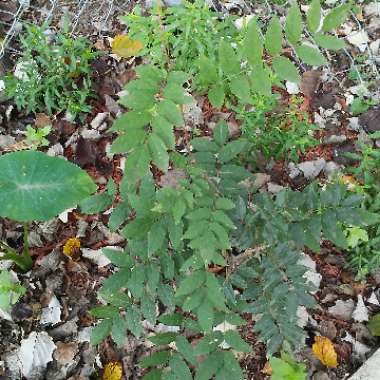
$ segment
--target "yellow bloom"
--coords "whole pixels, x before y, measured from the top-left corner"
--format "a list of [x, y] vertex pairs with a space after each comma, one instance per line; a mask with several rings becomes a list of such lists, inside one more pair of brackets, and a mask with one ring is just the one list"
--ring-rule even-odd
[[81, 246], [80, 240], [77, 238], [71, 238], [67, 240], [63, 248], [63, 252], [66, 256], [73, 257], [79, 250]]

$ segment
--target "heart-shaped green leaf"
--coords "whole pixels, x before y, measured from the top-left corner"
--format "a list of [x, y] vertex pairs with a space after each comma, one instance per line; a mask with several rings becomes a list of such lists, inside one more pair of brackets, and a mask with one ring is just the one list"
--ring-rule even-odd
[[38, 151], [22, 151], [6, 154], [0, 157], [0, 216], [24, 222], [31, 221], [46, 221], [56, 216], [66, 209], [73, 207], [96, 190], [96, 186], [87, 173], [75, 165], [61, 158], [48, 156]]

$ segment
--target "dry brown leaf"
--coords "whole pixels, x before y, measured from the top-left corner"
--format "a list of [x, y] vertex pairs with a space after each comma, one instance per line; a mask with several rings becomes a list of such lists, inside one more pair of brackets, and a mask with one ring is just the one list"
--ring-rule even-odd
[[102, 379], [103, 380], [121, 380], [122, 378], [122, 366], [120, 362], [109, 362], [104, 368]]
[[41, 128], [52, 125], [52, 122], [49, 116], [44, 113], [38, 113], [36, 114], [35, 123], [35, 127], [37, 128]]
[[127, 35], [116, 35], [112, 42], [112, 52], [117, 55], [124, 58], [128, 58], [132, 56], [136, 56], [142, 48], [143, 47], [143, 43], [141, 41], [135, 40], [130, 39]]
[[320, 76], [321, 78], [321, 72], [319, 71], [314, 70], [310, 71], [307, 71], [303, 73], [300, 88], [302, 92], [306, 97], [311, 98], [315, 93], [317, 91], [321, 81]]
[[330, 339], [326, 337], [320, 336], [315, 336], [315, 342], [312, 347], [312, 350], [315, 356], [325, 365], [330, 368], [336, 368], [338, 364], [337, 359], [337, 354], [335, 350], [334, 346]]

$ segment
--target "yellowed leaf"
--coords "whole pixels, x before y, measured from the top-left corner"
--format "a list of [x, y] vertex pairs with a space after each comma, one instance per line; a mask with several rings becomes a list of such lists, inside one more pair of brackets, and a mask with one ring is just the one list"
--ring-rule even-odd
[[273, 372], [272, 368], [269, 361], [267, 361], [265, 365], [261, 371], [261, 373], [263, 373], [265, 375], [271, 376]]
[[312, 350], [314, 354], [322, 363], [328, 367], [332, 368], [336, 368], [338, 364], [337, 359], [337, 354], [333, 344], [329, 338], [321, 336], [315, 336], [315, 342], [312, 347]]
[[120, 57], [127, 58], [132, 56], [136, 56], [142, 48], [143, 47], [143, 43], [141, 41], [135, 40], [130, 39], [127, 35], [116, 35], [112, 42], [112, 52], [115, 54], [119, 55]]
[[120, 362], [110, 362], [105, 365], [103, 373], [102, 380], [121, 380], [122, 378], [122, 366]]
[[80, 240], [79, 239], [75, 237], [76, 238], [71, 238], [67, 240], [63, 248], [63, 253], [67, 256], [75, 260], [78, 259], [79, 250], [81, 246]]

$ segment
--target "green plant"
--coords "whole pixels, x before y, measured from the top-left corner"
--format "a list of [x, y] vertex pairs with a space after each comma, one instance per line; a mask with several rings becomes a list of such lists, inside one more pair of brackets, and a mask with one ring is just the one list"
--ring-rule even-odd
[[[320, 49], [339, 50], [345, 47], [345, 43], [340, 39], [330, 34], [333, 29], [338, 27], [347, 16], [351, 6], [347, 3], [338, 7], [327, 14], [320, 29], [322, 13], [319, 0], [314, 0], [306, 16], [306, 28], [297, 1], [293, 3], [287, 14], [284, 30], [277, 16], [273, 16], [268, 25], [265, 35], [259, 25], [257, 18], [252, 19], [241, 33], [240, 38], [236, 41], [232, 41], [227, 38], [222, 39], [219, 44], [216, 62], [214, 57], [201, 56], [199, 60], [199, 74], [197, 78], [197, 84], [201, 90], [208, 91], [208, 97], [213, 106], [219, 108], [233, 95], [241, 106], [246, 105], [252, 105], [253, 94], [268, 96], [272, 95], [272, 84], [280, 85], [283, 80], [299, 83], [301, 79], [298, 69], [292, 61], [283, 54], [283, 43], [287, 42], [293, 52], [293, 59], [312, 66], [321, 66], [327, 63], [325, 58]], [[310, 36], [308, 43], [301, 42], [304, 29]], [[264, 59], [265, 55], [271, 57], [272, 64], [270, 68]], [[235, 42], [235, 48], [231, 42]]]
[[[346, 155], [351, 158], [359, 161], [359, 165], [348, 168], [348, 172], [354, 175], [358, 182], [354, 189], [359, 194], [363, 195], [363, 202], [362, 207], [374, 213], [379, 213], [380, 209], [380, 152], [370, 144], [363, 142], [359, 142], [360, 153], [350, 153]], [[357, 275], [358, 279], [363, 279], [367, 274], [371, 273], [380, 267], [380, 226], [374, 225], [367, 228], [361, 233], [356, 245], [351, 247], [348, 252], [349, 260], [349, 266], [357, 271]], [[379, 138], [379, 133], [375, 133], [368, 136], [373, 140]], [[350, 236], [350, 230], [347, 235]], [[366, 233], [368, 242], [364, 233]]]
[[[111, 229], [119, 230], [129, 243], [126, 251], [105, 250], [105, 254], [119, 270], [105, 281], [99, 295], [106, 305], [96, 307], [91, 313], [102, 320], [94, 329], [92, 343], [97, 344], [111, 334], [116, 343], [122, 345], [128, 330], [138, 337], [143, 333], [142, 318], [154, 324], [158, 321], [165, 324], [178, 326], [179, 332], [159, 334], [149, 339], [155, 344], [161, 346], [158, 352], [143, 361], [140, 366], [153, 368], [150, 375], [159, 378], [185, 372], [188, 378], [193, 371], [196, 379], [219, 377], [223, 371], [229, 371], [231, 378], [242, 379], [243, 375], [233, 353], [219, 346], [224, 340], [235, 349], [246, 351], [248, 347], [237, 333], [214, 331], [215, 327], [224, 321], [237, 326], [246, 323], [239, 315], [245, 312], [259, 314], [263, 317], [253, 327], [267, 344], [268, 352], [272, 354], [283, 346], [298, 347], [303, 338], [303, 330], [297, 326], [297, 309], [299, 305], [313, 307], [314, 300], [309, 293], [312, 288], [304, 277], [306, 268], [299, 264], [301, 249], [305, 246], [318, 252], [321, 238], [329, 239], [339, 247], [348, 247], [343, 230], [345, 224], [363, 226], [377, 221], [377, 217], [359, 208], [363, 198], [350, 194], [343, 185], [331, 185], [321, 188], [314, 184], [302, 193], [285, 189], [274, 199], [268, 194], [252, 194], [252, 175], [244, 167], [244, 154], [248, 144], [244, 137], [230, 141], [227, 123], [220, 122], [214, 130], [213, 137], [198, 137], [191, 141], [193, 152], [182, 163], [182, 173], [170, 186], [158, 188], [145, 169], [136, 177], [133, 167], [126, 172], [119, 189], [122, 200], [111, 215]], [[204, 335], [201, 341], [194, 349], [183, 335], [188, 330]], [[178, 352], [164, 348], [172, 342], [182, 346]], [[237, 263], [231, 255], [231, 249], [241, 254]], [[202, 354], [208, 356], [201, 364], [195, 359]], [[221, 268], [214, 274], [214, 267]], [[157, 308], [158, 303], [166, 308]], [[145, 135], [150, 128], [144, 128]]]
[[39, 147], [49, 146], [49, 141], [45, 138], [50, 134], [51, 130], [51, 126], [47, 126], [40, 128], [34, 128], [29, 125], [28, 125], [26, 129], [26, 142], [31, 148], [35, 150]]
[[47, 24], [41, 27], [34, 25], [26, 25], [26, 35], [21, 38], [22, 55], [18, 60], [14, 74], [6, 75], [4, 79], [6, 94], [14, 99], [15, 103], [19, 109], [24, 109], [28, 112], [47, 112], [51, 114], [55, 112], [67, 111], [74, 117], [81, 112], [88, 112], [91, 107], [85, 101], [91, 94], [91, 69], [90, 62], [95, 58], [96, 54], [92, 52], [87, 40], [83, 38], [72, 38], [66, 26], [62, 32], [58, 32], [54, 35], [48, 35]]
[[0, 309], [8, 313], [10, 310], [12, 305], [16, 303], [24, 294], [26, 290], [23, 286], [13, 280], [11, 273], [6, 270], [0, 270]]
[[180, 106], [191, 101], [191, 97], [187, 95], [183, 88], [183, 84], [188, 80], [188, 75], [179, 71], [166, 72], [151, 65], [146, 65], [136, 69], [139, 79], [129, 82], [125, 88], [129, 94], [120, 99], [120, 103], [131, 110], [117, 119], [111, 130], [119, 132], [119, 136], [114, 142], [111, 149], [113, 153], [129, 153], [126, 161], [125, 168], [128, 172], [131, 180], [141, 178], [148, 172], [151, 160], [161, 171], [167, 171], [169, 164], [168, 150], [173, 150], [175, 146], [174, 126], [180, 127], [184, 125]]
[[364, 112], [368, 110], [371, 106], [377, 105], [377, 101], [372, 99], [368, 99], [363, 96], [364, 95], [360, 95], [354, 99], [350, 105], [350, 109], [351, 113], [355, 116], [359, 115]]
[[0, 260], [12, 260], [25, 272], [32, 266], [32, 260], [29, 253], [27, 231], [27, 222], [49, 220], [63, 211], [73, 206], [96, 190], [96, 186], [89, 176], [85, 172], [75, 165], [57, 157], [50, 157], [38, 151], [22, 151], [1, 155], [0, 160], [0, 202], [2, 206], [0, 210], [0, 216], [9, 218], [24, 223], [24, 248], [20, 256], [15, 249], [10, 247], [4, 242], [0, 242], [0, 248], [6, 252]]
[[251, 144], [251, 150], [260, 152], [267, 158], [273, 158], [277, 160], [284, 158], [296, 162], [298, 161], [300, 153], [305, 153], [306, 149], [318, 144], [318, 140], [313, 137], [313, 132], [318, 128], [314, 125], [309, 123], [307, 113], [299, 110], [300, 104], [303, 100], [294, 96], [290, 103], [278, 113], [272, 113], [273, 103], [268, 101], [270, 98], [263, 96], [255, 96], [253, 103], [253, 107], [250, 111], [242, 108], [235, 109], [236, 113], [237, 119], [242, 120], [243, 135], [248, 139]]
[[197, 71], [196, 60], [200, 55], [215, 56], [219, 40], [227, 35], [236, 36], [237, 32], [230, 17], [226, 17], [216, 12], [211, 11], [206, 3], [201, 0], [193, 2], [184, 1], [181, 7], [162, 8], [158, 5], [152, 8], [150, 16], [142, 16], [140, 7], [135, 7], [133, 12], [119, 19], [128, 25], [129, 36], [133, 39], [141, 41], [145, 47], [138, 53], [150, 58], [151, 62], [161, 66], [169, 64], [173, 70], [180, 70], [192, 74]]
[[281, 354], [281, 358], [274, 357], [270, 358], [270, 362], [272, 370], [271, 380], [305, 380], [307, 377], [306, 367], [304, 363], [299, 363], [292, 358], [289, 354], [282, 352]]
[[[91, 338], [92, 344], [98, 344], [110, 336], [118, 346], [123, 346], [128, 331], [139, 338], [144, 332], [142, 321], [172, 326], [173, 332], [160, 333], [147, 338], [156, 346], [151, 355], [143, 359], [139, 365], [148, 370], [143, 379], [243, 379], [244, 374], [233, 351], [249, 352], [251, 348], [240, 334], [238, 328], [246, 323], [242, 313], [253, 313], [261, 317], [253, 326], [271, 355], [282, 349], [292, 350], [300, 346], [304, 339], [304, 331], [298, 325], [298, 306], [313, 307], [315, 302], [310, 293], [314, 289], [305, 276], [307, 269], [301, 263], [303, 248], [319, 252], [321, 240], [328, 240], [340, 248], [347, 248], [349, 242], [344, 232], [346, 228], [365, 228], [378, 222], [378, 216], [362, 208], [363, 197], [349, 192], [342, 184], [312, 184], [301, 192], [285, 189], [276, 196], [266, 193], [258, 193], [254, 186], [254, 174], [249, 171], [248, 154], [254, 142], [247, 134], [231, 140], [228, 125], [224, 122], [219, 122], [208, 137], [201, 130], [188, 144], [185, 138], [183, 156], [176, 151], [175, 129], [183, 126], [181, 107], [190, 100], [184, 87], [191, 83], [195, 91], [206, 92], [213, 106], [233, 105], [242, 114], [261, 100], [268, 108], [276, 99], [271, 84], [282, 85], [281, 80], [300, 81], [299, 73], [290, 59], [282, 55], [282, 27], [276, 18], [269, 23], [264, 41], [257, 20], [253, 20], [235, 40], [224, 34], [209, 58], [205, 52], [198, 61], [195, 80], [180, 71], [172, 71], [162, 57], [174, 58], [166, 33], [171, 26], [163, 11], [159, 9], [157, 26], [149, 24], [153, 34], [141, 38], [149, 50], [143, 51], [157, 66], [150, 64], [137, 68], [137, 79], [125, 86], [128, 93], [120, 102], [129, 110], [116, 120], [111, 130], [118, 135], [112, 146], [112, 153], [126, 154], [125, 174], [118, 188], [111, 181], [104, 192], [83, 202], [82, 209], [94, 212], [114, 204], [108, 225], [127, 239], [125, 250], [105, 249], [104, 253], [116, 269], [103, 283], [98, 295], [103, 304], [92, 309], [91, 314], [99, 319]], [[307, 16], [308, 30], [320, 46], [336, 49], [344, 46], [341, 41], [328, 33], [342, 22], [350, 8], [349, 4], [335, 8], [325, 18], [320, 33], [321, 10], [318, 1], [314, 1]], [[290, 9], [285, 27], [285, 35], [297, 58], [310, 65], [323, 65], [326, 59], [317, 49], [299, 44], [304, 27], [299, 7], [295, 4]], [[277, 377], [282, 376], [281, 371], [300, 380], [304, 378], [305, 367], [284, 354], [281, 359], [273, 360]], [[292, 126], [303, 130], [294, 142], [288, 143], [284, 151], [277, 145], [280, 155], [303, 147], [306, 127], [301, 121], [296, 106], [289, 110]], [[285, 136], [273, 134], [273, 144], [286, 145]], [[272, 69], [263, 60], [264, 54], [272, 57]], [[265, 122], [266, 112], [261, 109], [256, 119]], [[186, 52], [179, 50], [175, 63], [186, 57]], [[227, 332], [219, 326], [225, 322], [232, 326]], [[137, 33], [129, 36], [138, 41]], [[139, 16], [135, 21], [145, 23]], [[179, 36], [185, 32], [175, 29]], [[287, 122], [280, 118], [278, 124]]]

